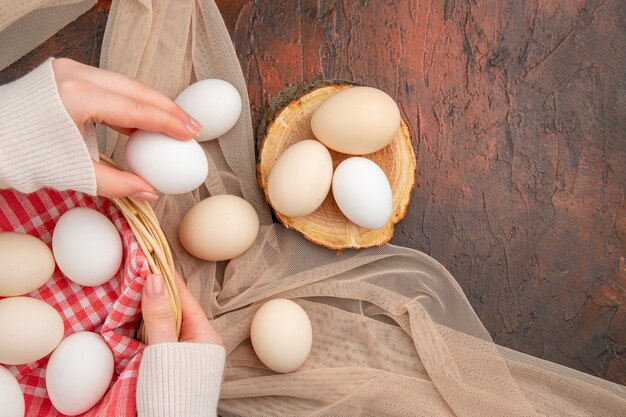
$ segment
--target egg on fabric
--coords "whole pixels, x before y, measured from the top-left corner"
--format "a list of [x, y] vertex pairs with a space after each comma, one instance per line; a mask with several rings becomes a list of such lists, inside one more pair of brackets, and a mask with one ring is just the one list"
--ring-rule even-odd
[[99, 334], [84, 331], [72, 334], [63, 340], [51, 355], [46, 368], [46, 386], [48, 394], [53, 405], [59, 412], [69, 416], [81, 414], [87, 411], [100, 401], [105, 394], [113, 377], [114, 365], [114, 356], [104, 339]]
[[53, 253], [59, 268], [67, 278], [83, 286], [98, 286], [112, 279], [117, 273], [121, 265], [123, 254], [123, 248], [121, 238], [116, 228], [108, 218], [98, 211], [88, 208], [79, 207], [68, 210], [58, 220], [53, 233], [52, 243]]
[[273, 208], [284, 215], [292, 217], [303, 217], [313, 212], [322, 204], [330, 189], [333, 172], [333, 164], [331, 156], [327, 148], [316, 140], [303, 140], [292, 145], [282, 153], [273, 166], [268, 178], [267, 190], [269, 199]]
[[262, 305], [253, 317], [250, 332], [253, 348], [258, 357], [267, 367], [276, 372], [285, 373], [292, 372], [299, 368], [306, 360], [312, 347], [312, 328], [310, 320], [306, 312], [295, 302], [285, 299], [274, 299]]
[[374, 162], [366, 158], [358, 157], [351, 157], [340, 163], [335, 170], [332, 182], [332, 193], [337, 204], [342, 213], [355, 224], [368, 229], [377, 229], [382, 227], [388, 222], [392, 212], [392, 191], [388, 180], [383, 170]]
[[198, 258], [210, 261], [220, 261], [234, 258], [242, 254], [253, 245], [259, 230], [259, 219], [257, 213], [250, 203], [239, 197], [225, 194], [210, 197], [195, 205], [185, 216], [180, 224], [179, 237], [182, 246], [191, 254]]
[[162, 193], [175, 195], [185, 193], [196, 189], [206, 180], [208, 173], [208, 163], [203, 148], [194, 140], [178, 140], [163, 133], [140, 130], [136, 130], [128, 139], [125, 149], [125, 158], [129, 170], [142, 178]]
[[52, 275], [55, 269], [55, 262], [51, 251], [47, 245], [36, 237], [24, 233], [8, 232], [0, 232], [0, 296], [14, 296], [26, 294], [42, 286]]
[[376, 152], [389, 144], [400, 129], [401, 117], [399, 109], [395, 101], [389, 95], [382, 91], [371, 87], [362, 87], [358, 86], [344, 89], [334, 94], [324, 101], [313, 113], [311, 121], [311, 128], [316, 138], [329, 148], [342, 153], [354, 155], [361, 155]]
[[0, 365], [0, 416], [5, 417], [24, 417], [25, 413], [25, 404], [23, 392], [18, 382], [11, 372]]
[[10, 365], [24, 364], [36, 361], [46, 356], [55, 349], [63, 337], [64, 329], [63, 321], [59, 313], [51, 306], [40, 300], [27, 297], [11, 297], [0, 300], [0, 363]]
[[235, 87], [226, 81], [218, 79], [204, 79], [189, 86], [178, 95], [175, 102], [203, 126], [196, 139], [201, 142], [217, 138], [228, 132], [237, 122], [240, 116], [242, 108], [241, 96]]

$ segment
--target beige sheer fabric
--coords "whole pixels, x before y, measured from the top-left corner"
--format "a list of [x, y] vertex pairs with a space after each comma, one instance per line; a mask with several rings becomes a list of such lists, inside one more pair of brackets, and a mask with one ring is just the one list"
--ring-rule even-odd
[[96, 4], [96, 0], [0, 0], [0, 70], [5, 68], [31, 50], [53, 35], [60, 29], [84, 13]]
[[[236, 85], [244, 100], [243, 113], [238, 125], [221, 139], [203, 144], [210, 166], [210, 174], [201, 190], [181, 196], [164, 196], [154, 205], [184, 278], [224, 338], [228, 357], [220, 404], [220, 414], [227, 416], [449, 416], [626, 416], [626, 388], [621, 386], [495, 345], [452, 276], [438, 262], [423, 253], [390, 245], [380, 248], [338, 253], [313, 245], [298, 234], [274, 223], [256, 182], [254, 143], [245, 83], [233, 46], [218, 10], [212, 0], [129, 0], [112, 2], [100, 66], [138, 78], [172, 98], [196, 79], [222, 78]], [[227, 263], [200, 262], [183, 251], [176, 236], [179, 223], [186, 211], [204, 197], [222, 193], [241, 195], [255, 207], [263, 224], [256, 243], [246, 254]], [[262, 303], [273, 297], [293, 298], [307, 311], [313, 324], [314, 342], [310, 357], [300, 371], [280, 376], [266, 369], [255, 356], [248, 337], [251, 318]], [[103, 131], [101, 149], [123, 164], [124, 136]]]

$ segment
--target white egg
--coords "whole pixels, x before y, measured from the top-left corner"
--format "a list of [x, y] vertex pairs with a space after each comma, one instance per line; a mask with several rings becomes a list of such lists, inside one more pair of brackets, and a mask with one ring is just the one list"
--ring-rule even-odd
[[345, 160], [337, 166], [333, 177], [332, 190], [335, 201], [342, 212], [349, 220], [362, 227], [370, 229], [377, 229], [383, 227], [388, 221], [392, 213], [392, 191], [388, 180], [382, 169], [375, 163], [368, 159], [360, 157], [352, 157]]
[[40, 300], [27, 297], [10, 297], [0, 300], [0, 363], [11, 365], [27, 364], [38, 360], [46, 356], [55, 349], [63, 337], [64, 331], [64, 323], [59, 313], [51, 306]]
[[235, 87], [223, 80], [217, 79], [205, 79], [197, 82], [191, 85], [181, 92], [175, 101], [182, 108], [202, 125], [203, 127], [197, 138], [198, 141], [207, 141], [220, 137], [229, 131], [237, 122], [240, 116], [242, 108], [241, 96]]
[[254, 317], [251, 324], [251, 341], [255, 352], [261, 361], [269, 368], [277, 372], [285, 373], [295, 371], [304, 363], [310, 352], [312, 345], [312, 328], [310, 320], [304, 309], [294, 302], [286, 299], [275, 299], [269, 301], [259, 308]]
[[128, 167], [131, 171], [145, 180], [159, 191], [166, 194], [181, 194], [194, 190], [205, 181], [208, 174], [208, 164], [205, 153], [199, 144], [193, 140], [178, 140], [162, 133], [137, 130], [128, 139], [125, 150], [125, 156]]
[[90, 332], [79, 332], [69, 336], [62, 341], [50, 357], [46, 370], [46, 387], [53, 406], [60, 412], [66, 415], [72, 416], [86, 412], [99, 402], [106, 392], [112, 379], [114, 368], [114, 356], [105, 341], [100, 335]]
[[19, 384], [11, 372], [0, 365], [0, 417], [23, 417], [25, 414], [25, 403], [23, 393]]
[[53, 254], [59, 268], [67, 278], [83, 286], [98, 286], [110, 280], [115, 276], [121, 265], [123, 254], [123, 247], [119, 233], [111, 221], [101, 213], [95, 210], [83, 207], [70, 209], [60, 217], [54, 229], [52, 241]]

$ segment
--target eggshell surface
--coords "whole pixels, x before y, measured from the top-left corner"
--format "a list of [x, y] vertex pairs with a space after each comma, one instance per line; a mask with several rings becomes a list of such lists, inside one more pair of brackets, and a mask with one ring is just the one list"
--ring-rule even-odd
[[51, 251], [45, 243], [33, 236], [27, 234], [11, 232], [0, 232], [0, 296], [14, 296], [26, 294], [40, 287], [52, 276], [55, 268], [55, 262]]
[[18, 382], [10, 371], [0, 365], [0, 417], [23, 417], [25, 414], [25, 403], [22, 390]]
[[54, 229], [52, 243], [54, 256], [60, 269], [68, 279], [85, 286], [95, 286], [103, 284], [115, 276], [121, 265], [123, 254], [123, 248], [121, 238], [117, 230], [111, 221], [101, 213], [92, 209], [80, 207], [68, 210], [59, 219]]
[[239, 197], [231, 195], [217, 195], [208, 198], [195, 205], [185, 216], [181, 223], [179, 231], [180, 242], [189, 253], [201, 259], [212, 261], [218, 261], [232, 259], [244, 253], [255, 241], [259, 228], [259, 218], [253, 207], [246, 201]]
[[392, 191], [388, 180], [383, 170], [375, 163], [368, 159], [360, 157], [350, 157], [338, 165], [333, 176], [332, 189], [334, 198], [339, 208], [345, 216], [355, 224], [368, 229], [377, 229], [383, 227], [388, 221], [392, 212]]
[[64, 327], [63, 321], [60, 315], [54, 308], [40, 300], [27, 297], [11, 297], [0, 300], [0, 363], [10, 365], [24, 364], [36, 361], [44, 357], [54, 350], [63, 337]]
[[371, 87], [352, 87], [339, 91], [324, 101], [313, 113], [311, 121], [311, 127], [315, 137], [328, 147], [339, 152], [354, 155], [361, 155], [375, 152], [387, 146], [392, 140], [400, 128], [401, 117], [399, 109], [396, 103], [389, 95], [382, 91]]
[[175, 101], [182, 108], [202, 125], [202, 129], [198, 135], [197, 141], [207, 141], [220, 137], [229, 131], [237, 122], [240, 116], [242, 108], [241, 96], [235, 87], [223, 80], [217, 79], [206, 79], [194, 83], [181, 92]]
[[162, 193], [175, 195], [185, 193], [194, 190], [205, 181], [208, 174], [208, 163], [203, 148], [194, 140], [178, 140], [162, 133], [137, 130], [128, 139], [125, 149], [125, 158], [129, 169], [142, 178]]
[[78, 332], [69, 336], [62, 341], [52, 354], [47, 365], [46, 374], [46, 387], [53, 406], [60, 412], [66, 415], [73, 416], [86, 412], [99, 402], [106, 392], [112, 379], [114, 368], [114, 356], [102, 336], [92, 332]]
[[333, 165], [331, 156], [327, 148], [316, 140], [305, 140], [296, 143], [285, 150], [276, 161], [269, 175], [267, 188], [270, 201], [274, 209], [287, 216], [294, 217], [303, 217], [313, 212], [322, 204], [330, 189], [333, 172]]
[[284, 373], [295, 371], [306, 361], [312, 346], [312, 328], [310, 320], [304, 309], [294, 302], [286, 299], [274, 299], [261, 306], [253, 318], [251, 325], [251, 341], [255, 352], [261, 361], [269, 368], [277, 372]]

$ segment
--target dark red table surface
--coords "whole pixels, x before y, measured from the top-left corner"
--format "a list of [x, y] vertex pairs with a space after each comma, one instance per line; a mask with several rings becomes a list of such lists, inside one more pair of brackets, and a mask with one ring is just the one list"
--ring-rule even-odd
[[[626, 83], [626, 4], [622, 0], [553, 2], [485, 1], [362, 1], [218, 0], [247, 78], [255, 126], [269, 98], [283, 88], [324, 78], [342, 78], [377, 87], [395, 97], [413, 134], [418, 161], [417, 183], [406, 218], [397, 225], [393, 242], [429, 253], [453, 273], [496, 343], [626, 385]], [[110, 1], [100, 1], [96, 7], [0, 74], [0, 85], [23, 75], [50, 56], [65, 56], [97, 66]]]

